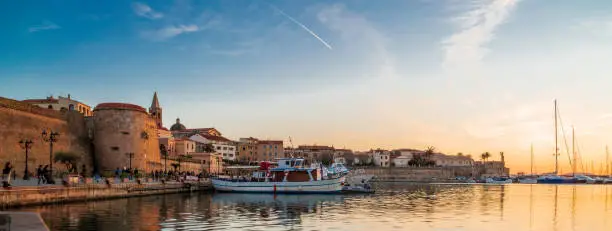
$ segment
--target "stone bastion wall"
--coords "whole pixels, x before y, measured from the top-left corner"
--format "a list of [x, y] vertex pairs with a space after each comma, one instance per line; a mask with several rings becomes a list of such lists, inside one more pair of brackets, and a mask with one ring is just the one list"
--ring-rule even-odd
[[[93, 169], [92, 160], [92, 155], [88, 133], [85, 123], [85, 119], [81, 113], [69, 111], [62, 112], [41, 108], [30, 104], [10, 99], [0, 97], [0, 162], [2, 169], [7, 161], [11, 162], [15, 168], [18, 177], [23, 176], [25, 165], [25, 151], [19, 145], [20, 139], [29, 139], [33, 141], [33, 144], [29, 154], [28, 166], [31, 173], [35, 173], [36, 166], [49, 164], [49, 143], [45, 143], [41, 136], [42, 129], [50, 129], [60, 133], [57, 143], [54, 143], [54, 153], [58, 151], [71, 152], [79, 156], [78, 166], [80, 171], [81, 165], [85, 164], [89, 172]], [[64, 170], [65, 166], [59, 163], [54, 163], [54, 170]]]

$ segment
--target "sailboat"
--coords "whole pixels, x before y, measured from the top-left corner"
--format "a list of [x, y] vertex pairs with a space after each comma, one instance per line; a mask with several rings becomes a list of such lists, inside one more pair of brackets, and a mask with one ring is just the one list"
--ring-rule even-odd
[[535, 184], [537, 183], [537, 179], [533, 174], [533, 164], [534, 160], [533, 147], [533, 143], [531, 146], [531, 172], [529, 176], [525, 176], [521, 177], [518, 179], [519, 183], [524, 184]]
[[554, 103], [554, 112], [555, 118], [554, 122], [555, 132], [554, 131], [555, 137], [555, 170], [554, 174], [546, 175], [542, 176], [537, 179], [537, 183], [540, 184], [559, 184], [576, 183], [576, 180], [574, 178], [570, 178], [561, 176], [558, 175], [558, 157], [559, 155], [558, 150], [559, 152], [558, 143], [558, 126], [557, 128], [558, 113], [557, 102], [555, 98]]

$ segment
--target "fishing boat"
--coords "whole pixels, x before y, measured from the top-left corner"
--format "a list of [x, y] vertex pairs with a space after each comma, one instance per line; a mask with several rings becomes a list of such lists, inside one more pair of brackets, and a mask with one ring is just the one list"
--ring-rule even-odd
[[303, 158], [282, 158], [278, 160], [278, 167], [272, 168], [270, 162], [261, 162], [258, 170], [253, 172], [251, 177], [236, 178], [217, 177], [212, 179], [212, 184], [215, 190], [229, 192], [277, 193], [338, 193], [342, 192], [345, 180], [345, 174], [328, 174], [327, 169], [319, 164], [312, 164], [307, 167]]

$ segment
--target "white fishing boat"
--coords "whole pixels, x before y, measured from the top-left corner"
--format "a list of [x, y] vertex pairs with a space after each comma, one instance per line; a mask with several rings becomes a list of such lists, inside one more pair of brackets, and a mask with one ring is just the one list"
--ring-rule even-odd
[[258, 171], [253, 172], [253, 176], [240, 178], [227, 178], [219, 177], [211, 179], [214, 188], [219, 191], [236, 192], [271, 193], [338, 193], [342, 192], [345, 180], [344, 174], [328, 174], [327, 169], [317, 164], [313, 164], [309, 167], [305, 167], [305, 162], [303, 158], [282, 158], [278, 160], [278, 167], [272, 169], [269, 162], [262, 162]]

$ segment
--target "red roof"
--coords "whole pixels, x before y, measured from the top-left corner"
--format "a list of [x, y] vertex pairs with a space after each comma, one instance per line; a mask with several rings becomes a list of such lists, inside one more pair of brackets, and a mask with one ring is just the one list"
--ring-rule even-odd
[[209, 140], [218, 141], [227, 142], [232, 141], [226, 138], [221, 136], [215, 136], [207, 134], [200, 133], [199, 135], [200, 135], [205, 138]]
[[311, 145], [313, 146], [307, 145], [301, 145], [296, 149], [301, 149], [318, 150], [334, 150], [334, 148], [329, 146]]
[[138, 111], [146, 113], [146, 110], [142, 107], [137, 105], [124, 103], [100, 103], [95, 107], [94, 111], [104, 109], [112, 109], [127, 110], [131, 110]]
[[281, 140], [259, 140], [258, 143], [261, 144], [278, 144], [282, 145], [283, 143], [283, 141]]
[[42, 104], [47, 103], [57, 103], [59, 102], [58, 99], [50, 98], [46, 98], [48, 99], [31, 99], [23, 100], [23, 102], [30, 103]]

